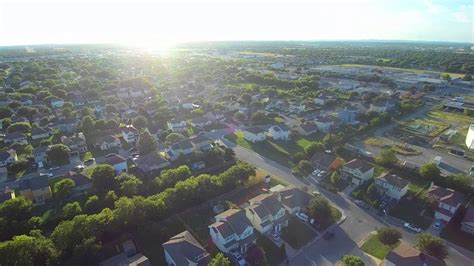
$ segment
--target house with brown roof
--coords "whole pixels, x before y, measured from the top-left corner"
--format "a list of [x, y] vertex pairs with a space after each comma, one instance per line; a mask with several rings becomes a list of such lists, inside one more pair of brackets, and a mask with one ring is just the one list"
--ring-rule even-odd
[[158, 154], [154, 152], [151, 153], [140, 157], [134, 161], [138, 175], [142, 176], [143, 177], [147, 176], [151, 176], [159, 174], [162, 170], [170, 165], [170, 162], [162, 157]]
[[373, 165], [364, 160], [358, 159], [353, 159], [345, 164], [342, 168], [341, 174], [343, 178], [358, 186], [364, 183], [373, 178], [374, 173], [374, 169], [375, 169]]
[[170, 238], [170, 240], [162, 244], [164, 250], [166, 263], [170, 266], [184, 265], [191, 265], [202, 266], [207, 265], [210, 261], [211, 257], [209, 253], [202, 246], [190, 232], [186, 231]]
[[114, 153], [115, 154], [107, 155], [103, 162], [105, 164], [111, 165], [114, 169], [116, 174], [124, 173], [125, 171], [125, 174], [128, 170], [127, 160], [123, 157], [119, 155]]
[[256, 230], [263, 234], [268, 233], [279, 235], [282, 229], [288, 226], [288, 216], [286, 215], [286, 211], [282, 204], [278, 199], [278, 195], [271, 193], [267, 194], [261, 194], [249, 200], [249, 206], [245, 210], [245, 214]]
[[398, 247], [391, 251], [389, 253], [383, 261], [378, 265], [383, 266], [445, 266], [446, 264], [442, 261], [436, 258], [422, 252], [403, 241], [402, 241]]
[[215, 222], [209, 226], [209, 231], [213, 242], [218, 248], [220, 250], [225, 253], [229, 253], [232, 251], [236, 251], [241, 254], [245, 254], [250, 246], [254, 245], [256, 240], [256, 236], [254, 233], [254, 228], [246, 216], [245, 211], [240, 209], [230, 209], [215, 216]]
[[471, 205], [467, 210], [463, 219], [461, 223], [461, 230], [472, 235], [474, 235], [474, 205]]
[[375, 178], [375, 182], [376, 188], [378, 192], [381, 196], [386, 196], [390, 198], [394, 199], [398, 201], [408, 192], [408, 187], [409, 183], [407, 180], [403, 179], [398, 176], [393, 174], [385, 173], [380, 176]]
[[464, 195], [461, 193], [452, 189], [445, 188], [437, 186], [432, 183], [429, 190], [427, 195], [430, 202], [436, 206], [435, 214], [435, 218], [439, 220], [443, 221], [447, 223], [450, 221], [464, 201]]

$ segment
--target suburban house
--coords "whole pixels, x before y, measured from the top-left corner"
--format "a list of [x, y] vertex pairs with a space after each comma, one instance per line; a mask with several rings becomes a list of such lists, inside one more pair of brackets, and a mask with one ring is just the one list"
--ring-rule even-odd
[[237, 102], [229, 102], [224, 104], [226, 111], [229, 112], [238, 111], [240, 107], [240, 104]]
[[5, 144], [19, 144], [24, 145], [28, 144], [28, 140], [26, 135], [20, 132], [13, 132], [11, 133], [7, 133], [4, 138], [3, 140]]
[[189, 139], [195, 151], [206, 151], [211, 149], [212, 148], [211, 143], [211, 139], [203, 135], [198, 135]]
[[187, 123], [185, 120], [177, 119], [173, 119], [167, 122], [167, 128], [174, 132], [183, 132], [187, 130]]
[[77, 120], [73, 119], [63, 119], [50, 126], [51, 128], [55, 128], [63, 132], [69, 133], [73, 133], [76, 129]]
[[270, 127], [268, 131], [268, 136], [275, 140], [289, 140], [290, 138], [290, 131], [288, 127], [284, 124], [280, 124], [280, 125]]
[[390, 101], [379, 101], [381, 102], [377, 102], [370, 104], [369, 112], [370, 111], [381, 113], [388, 112], [394, 110], [395, 106], [396, 106], [394, 102]]
[[245, 210], [246, 215], [249, 220], [252, 224], [256, 230], [263, 234], [268, 233], [279, 235], [282, 229], [288, 226], [288, 217], [286, 213], [285, 209], [282, 204], [278, 199], [278, 195], [271, 193], [267, 194], [261, 194], [249, 200], [249, 206]]
[[87, 146], [86, 139], [83, 133], [79, 132], [70, 137], [65, 136], [61, 136], [61, 143], [65, 145], [70, 149], [71, 153], [77, 153], [81, 154], [87, 152]]
[[106, 157], [103, 162], [105, 164], [111, 165], [114, 169], [116, 174], [118, 174], [123, 173], [128, 171], [127, 160], [121, 156], [117, 154], [113, 154], [111, 155]]
[[158, 175], [161, 171], [163, 169], [169, 166], [170, 162], [163, 158], [158, 154], [154, 152], [151, 153], [140, 157], [138, 159], [134, 161], [137, 171], [139, 175], [144, 176]]
[[88, 177], [81, 173], [78, 173], [71, 171], [66, 175], [66, 177], [71, 179], [74, 181], [75, 185], [73, 189], [73, 192], [77, 194], [81, 194], [86, 191], [92, 188], [93, 184], [91, 180]]
[[337, 169], [341, 163], [333, 153], [331, 153], [323, 151], [318, 151], [314, 153], [314, 154], [310, 159], [310, 160], [313, 165], [315, 169], [323, 170], [328, 172], [333, 171]]
[[49, 131], [43, 128], [39, 127], [33, 127], [31, 131], [31, 138], [34, 140], [46, 138], [50, 137], [49, 136]]
[[95, 147], [100, 149], [101, 150], [105, 150], [118, 147], [121, 147], [121, 143], [119, 139], [116, 137], [112, 135], [108, 135], [97, 140]]
[[166, 242], [162, 244], [163, 250], [164, 248], [165, 259], [168, 266], [181, 266], [190, 265], [203, 266], [208, 265], [211, 259], [211, 256], [193, 236], [190, 232], [186, 231], [172, 237]]
[[435, 214], [435, 218], [439, 220], [443, 221], [447, 223], [450, 221], [464, 201], [464, 195], [460, 192], [445, 188], [441, 187], [431, 184], [430, 188], [427, 195], [430, 202], [436, 206]]
[[342, 178], [346, 179], [351, 181], [351, 183], [357, 185], [361, 185], [367, 181], [373, 178], [374, 172], [374, 166], [364, 160], [358, 159], [353, 159], [345, 164], [342, 168], [341, 175], [342, 173]]
[[277, 195], [279, 200], [283, 206], [290, 214], [294, 214], [297, 212], [301, 212], [309, 203], [312, 197], [307, 193], [299, 189], [289, 186], [291, 187], [285, 187], [275, 192]]
[[49, 146], [41, 146], [39, 147], [33, 148], [32, 154], [35, 162], [37, 165], [44, 164], [46, 161], [47, 163], [47, 152], [49, 148]]
[[204, 128], [211, 125], [212, 123], [212, 121], [208, 119], [209, 118], [205, 116], [201, 116], [199, 117], [193, 118], [190, 123], [191, 125], [192, 126], [196, 128]]
[[442, 266], [446, 265], [444, 262], [436, 258], [422, 252], [403, 241], [395, 248], [396, 249], [391, 250], [385, 258], [379, 265], [382, 266]]
[[0, 204], [8, 200], [13, 199], [16, 197], [15, 192], [13, 189], [9, 189], [8, 187], [1, 191], [0, 192]]
[[328, 116], [316, 116], [314, 120], [314, 122], [319, 130], [323, 132], [328, 132], [331, 130], [331, 126], [335, 125], [334, 124], [334, 119]]
[[300, 134], [304, 136], [308, 136], [313, 134], [317, 132], [318, 128], [314, 122], [311, 122], [307, 121], [301, 124], [296, 127], [296, 131]]
[[123, 140], [124, 138], [124, 141], [130, 144], [136, 142], [138, 139], [139, 134], [139, 130], [132, 126], [129, 125], [121, 129]]
[[471, 205], [467, 210], [463, 219], [461, 223], [461, 230], [472, 235], [474, 235], [474, 205]]
[[111, 257], [99, 263], [99, 266], [150, 266], [152, 265], [150, 261], [147, 257], [142, 254], [137, 252], [135, 245], [131, 239], [122, 243], [121, 247], [117, 247], [115, 248], [121, 252], [116, 255]]
[[52, 197], [52, 192], [47, 178], [36, 177], [29, 179], [23, 180], [20, 184], [18, 190], [20, 195], [25, 197], [38, 204], [41, 204]]
[[170, 150], [177, 156], [181, 155], [187, 155], [193, 153], [194, 149], [194, 147], [191, 141], [187, 139], [184, 139], [177, 143], [171, 145], [169, 149]]
[[57, 98], [53, 98], [52, 100], [51, 98], [50, 104], [51, 102], [51, 107], [54, 108], [61, 108], [64, 104], [64, 100]]
[[396, 175], [392, 174], [385, 173], [380, 176], [375, 178], [375, 182], [377, 190], [382, 196], [387, 196], [398, 201], [407, 193], [408, 189], [409, 182], [407, 180], [403, 179]]
[[324, 105], [326, 104], [328, 100], [333, 100], [331, 99], [335, 98], [329, 95], [327, 95], [321, 94], [320, 96], [315, 98], [314, 101], [315, 104], [318, 105]]
[[264, 129], [259, 127], [251, 127], [244, 130], [243, 129], [244, 137], [245, 139], [253, 143], [264, 141], [266, 138], [266, 133]]
[[338, 118], [345, 124], [354, 124], [358, 123], [356, 120], [357, 114], [357, 110], [354, 109], [356, 108], [350, 108], [346, 107], [346, 108], [338, 112]]
[[254, 233], [254, 228], [246, 216], [244, 211], [240, 209], [230, 209], [215, 216], [215, 222], [209, 226], [209, 231], [213, 242], [222, 252], [227, 253], [231, 251], [236, 251], [242, 254], [246, 253], [249, 247], [255, 244], [256, 236]]
[[8, 149], [10, 150], [0, 152], [0, 167], [4, 167], [9, 165], [17, 161], [18, 159], [16, 151], [13, 149]]

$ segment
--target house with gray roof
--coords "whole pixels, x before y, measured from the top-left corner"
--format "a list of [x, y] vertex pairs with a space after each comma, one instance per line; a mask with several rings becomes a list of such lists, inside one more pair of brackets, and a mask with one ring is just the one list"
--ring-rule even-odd
[[209, 231], [213, 242], [222, 252], [227, 253], [231, 251], [236, 251], [242, 254], [246, 253], [250, 246], [254, 245], [256, 240], [256, 236], [254, 233], [254, 228], [246, 216], [245, 211], [240, 209], [230, 209], [215, 216], [215, 222], [209, 226]]
[[289, 140], [290, 138], [290, 131], [288, 127], [284, 124], [280, 124], [280, 125], [273, 126], [269, 128], [268, 132], [268, 136], [275, 140]]
[[259, 127], [250, 127], [244, 130], [243, 129], [244, 137], [245, 139], [253, 143], [260, 142], [266, 140], [266, 132], [263, 128]]
[[193, 265], [202, 266], [206, 265], [210, 262], [211, 256], [189, 231], [185, 231], [170, 238], [170, 240], [162, 244], [164, 250], [166, 263], [170, 266], [181, 265]]
[[245, 210], [246, 215], [249, 220], [252, 224], [256, 230], [263, 234], [268, 233], [279, 235], [282, 229], [288, 226], [288, 216], [286, 215], [286, 211], [282, 204], [278, 199], [278, 195], [271, 193], [269, 194], [261, 194], [249, 200], [249, 206]]
[[345, 164], [342, 168], [341, 174], [342, 178], [343, 178], [358, 186], [364, 183], [373, 178], [374, 173], [374, 169], [375, 169], [373, 165], [364, 160], [358, 159], [353, 159]]
[[300, 212], [307, 207], [312, 197], [312, 196], [305, 192], [300, 189], [290, 186], [284, 188], [279, 190], [276, 192], [278, 199], [281, 203], [284, 208], [291, 214], [295, 214], [296, 212]]
[[382, 196], [386, 196], [390, 198], [394, 199], [398, 201], [408, 192], [408, 188], [409, 182], [406, 180], [398, 176], [393, 174], [386, 173], [375, 178], [376, 189]]
[[10, 150], [0, 152], [0, 167], [4, 167], [9, 165], [17, 161], [18, 159], [16, 151], [13, 149], [8, 149]]

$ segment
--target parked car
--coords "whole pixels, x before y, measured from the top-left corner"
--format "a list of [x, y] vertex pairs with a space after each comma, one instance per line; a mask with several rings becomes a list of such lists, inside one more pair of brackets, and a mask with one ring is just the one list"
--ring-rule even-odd
[[314, 176], [316, 176], [322, 172], [318, 169], [317, 169], [313, 171], [312, 174]]
[[39, 176], [42, 176], [53, 177], [53, 174], [51, 173], [40, 173]]
[[50, 167], [48, 170], [48, 171], [52, 171], [60, 169], [59, 168], [59, 166], [53, 166], [55, 167]]
[[474, 177], [474, 167], [473, 165], [470, 169], [469, 175], [473, 177]]
[[85, 166], [83, 165], [78, 165], [74, 167], [74, 171], [79, 171], [84, 170]]
[[95, 158], [90, 158], [92, 159], [85, 160], [84, 163], [86, 165], [90, 165], [94, 163], [95, 163]]
[[114, 153], [110, 153], [106, 155], [105, 158], [109, 158], [114, 156], [117, 154]]
[[434, 229], [437, 231], [440, 230], [441, 224], [441, 223], [442, 222], [438, 221], [434, 223], [433, 228]]
[[370, 209], [370, 206], [365, 202], [361, 200], [356, 200], [355, 203], [360, 207], [366, 209]]
[[316, 191], [314, 191], [312, 192], [313, 196], [321, 196], [320, 192]]
[[333, 232], [327, 232], [323, 235], [323, 239], [328, 240], [333, 239], [335, 237], [335, 233]]
[[413, 231], [419, 233], [422, 231], [421, 228], [416, 227], [416, 226], [409, 223], [405, 223], [404, 226], [404, 227]]
[[242, 259], [242, 255], [236, 250], [233, 250], [230, 252], [232, 256], [235, 260], [240, 261]]
[[309, 217], [307, 217], [309, 216], [301, 212], [297, 212], [295, 215], [302, 221], [304, 222], [308, 222]]

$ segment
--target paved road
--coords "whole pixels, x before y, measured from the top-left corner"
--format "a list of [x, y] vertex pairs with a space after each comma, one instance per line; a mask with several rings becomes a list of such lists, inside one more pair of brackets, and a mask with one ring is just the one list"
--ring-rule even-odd
[[[365, 239], [368, 234], [376, 229], [384, 226], [384, 222], [388, 222], [391, 226], [399, 228], [403, 235], [403, 239], [409, 243], [414, 244], [416, 240], [416, 235], [405, 230], [401, 224], [390, 220], [386, 221], [378, 216], [374, 215], [372, 211], [367, 211], [360, 208], [352, 202], [349, 197], [341, 193], [335, 194], [321, 189], [306, 181], [293, 176], [290, 169], [225, 139], [221, 137], [233, 131], [228, 129], [213, 132], [205, 134], [209, 137], [219, 141], [233, 149], [239, 159], [243, 160], [272, 174], [280, 177], [285, 181], [297, 187], [302, 187], [307, 186], [312, 190], [317, 190], [323, 195], [333, 204], [344, 211], [347, 217], [341, 225], [335, 229], [336, 238], [328, 242], [322, 239], [305, 248], [303, 252], [290, 260], [290, 265], [334, 265], [343, 256], [347, 254], [352, 254], [360, 256], [366, 261], [367, 265], [375, 265], [369, 257], [359, 250], [357, 243]], [[448, 247], [448, 251], [450, 255], [446, 261], [447, 265], [473, 265], [474, 259], [474, 254], [467, 252], [464, 254], [452, 247]]]

